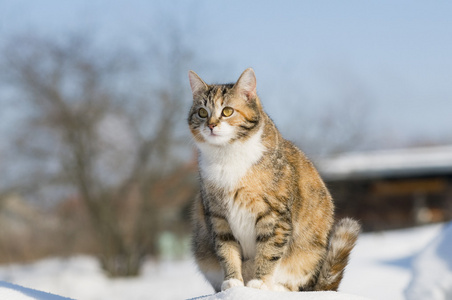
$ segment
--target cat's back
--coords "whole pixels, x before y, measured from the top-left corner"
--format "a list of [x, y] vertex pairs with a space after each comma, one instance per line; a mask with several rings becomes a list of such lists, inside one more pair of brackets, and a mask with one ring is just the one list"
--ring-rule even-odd
[[[334, 205], [330, 194], [315, 166], [302, 150], [289, 140], [284, 139], [269, 117], [267, 123], [263, 141], [266, 146], [267, 151], [260, 162], [261, 165], [255, 169], [252, 176], [257, 178], [261, 178], [262, 186], [251, 185], [273, 194], [274, 198], [280, 201], [287, 201], [291, 203], [286, 203], [294, 213], [293, 216], [297, 219], [301, 217], [307, 221], [317, 223], [318, 229], [323, 228], [325, 234], [329, 229], [333, 220]], [[304, 222], [300, 222], [300, 220], [293, 220], [301, 226]]]
[[306, 177], [313, 176], [320, 179], [317, 171], [313, 164], [303, 151], [292, 142], [284, 138], [268, 115], [266, 115], [266, 124], [264, 127], [264, 132], [262, 142], [266, 149], [266, 153], [261, 162], [269, 170], [274, 169], [289, 168], [291, 172], [298, 176], [299, 175]]

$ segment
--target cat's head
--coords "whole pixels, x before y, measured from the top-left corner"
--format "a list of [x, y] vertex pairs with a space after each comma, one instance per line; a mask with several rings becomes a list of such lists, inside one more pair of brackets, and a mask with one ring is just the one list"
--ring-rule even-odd
[[206, 84], [197, 74], [192, 71], [189, 72], [189, 79], [193, 95], [193, 104], [190, 110], [188, 120], [190, 129], [197, 143], [206, 143], [219, 146], [230, 144], [241, 140], [245, 140], [258, 131], [261, 119], [262, 109], [259, 99], [256, 93], [256, 77], [252, 68], [245, 70], [235, 84], [211, 85]]

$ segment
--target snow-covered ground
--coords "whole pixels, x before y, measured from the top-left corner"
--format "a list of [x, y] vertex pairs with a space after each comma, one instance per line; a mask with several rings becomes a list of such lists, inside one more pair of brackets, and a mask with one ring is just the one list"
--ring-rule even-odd
[[406, 291], [407, 298], [411, 300], [432, 299], [452, 299], [452, 223], [449, 223], [442, 231], [415, 259], [413, 265], [413, 277]]
[[[195, 264], [191, 260], [176, 262], [147, 262], [141, 277], [129, 279], [109, 279], [102, 274], [95, 259], [91, 257], [81, 256], [65, 259], [55, 258], [44, 260], [31, 264], [20, 264], [0, 266], [0, 299], [23, 300], [27, 299], [54, 300], [62, 299], [45, 292], [79, 300], [118, 299], [186, 299], [199, 297], [203, 299], [272, 299], [272, 292], [263, 292], [246, 288], [236, 288], [231, 291], [203, 298], [202, 295], [210, 295], [214, 292], [196, 271]], [[366, 299], [406, 299], [405, 294], [414, 299], [417, 294], [429, 295], [428, 286], [435, 286], [436, 278], [441, 278], [436, 291], [440, 296], [451, 291], [452, 263], [452, 226], [435, 225], [418, 228], [361, 235], [353, 254], [339, 293], [306, 293], [301, 297], [300, 293], [288, 293], [283, 299]], [[32, 288], [43, 292], [35, 292], [24, 289], [15, 285]], [[446, 298], [428, 296], [421, 299], [448, 299]], [[427, 285], [423, 284], [426, 280], [425, 274], [429, 274]]]

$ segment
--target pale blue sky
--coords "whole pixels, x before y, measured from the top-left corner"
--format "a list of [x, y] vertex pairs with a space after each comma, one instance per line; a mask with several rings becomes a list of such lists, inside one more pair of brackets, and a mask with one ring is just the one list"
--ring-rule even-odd
[[368, 1], [287, 1], [207, 1], [134, 1], [90, 0], [69, 1], [47, 0], [0, 0], [0, 40], [13, 32], [33, 31], [58, 35], [71, 31], [84, 30], [113, 43], [130, 43], [136, 37], [147, 34], [158, 36], [166, 19], [180, 24], [186, 32], [186, 43], [195, 50], [198, 58], [192, 67], [208, 82], [234, 81], [246, 67], [254, 67], [258, 78], [258, 91], [268, 112], [284, 129], [287, 117], [295, 110], [326, 110], [333, 105], [339, 105], [347, 95], [359, 94], [366, 100], [367, 118], [370, 134], [380, 138], [388, 133], [392, 139], [403, 141], [423, 136], [432, 138], [447, 137], [452, 143], [452, 1], [398, 1], [390, 0]]

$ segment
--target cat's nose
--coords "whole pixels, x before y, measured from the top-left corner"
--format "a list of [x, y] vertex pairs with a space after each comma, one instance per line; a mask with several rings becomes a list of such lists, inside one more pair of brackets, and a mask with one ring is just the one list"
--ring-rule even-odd
[[208, 128], [209, 126], [210, 130], [214, 130], [212, 129], [218, 125], [215, 124], [208, 124]]

